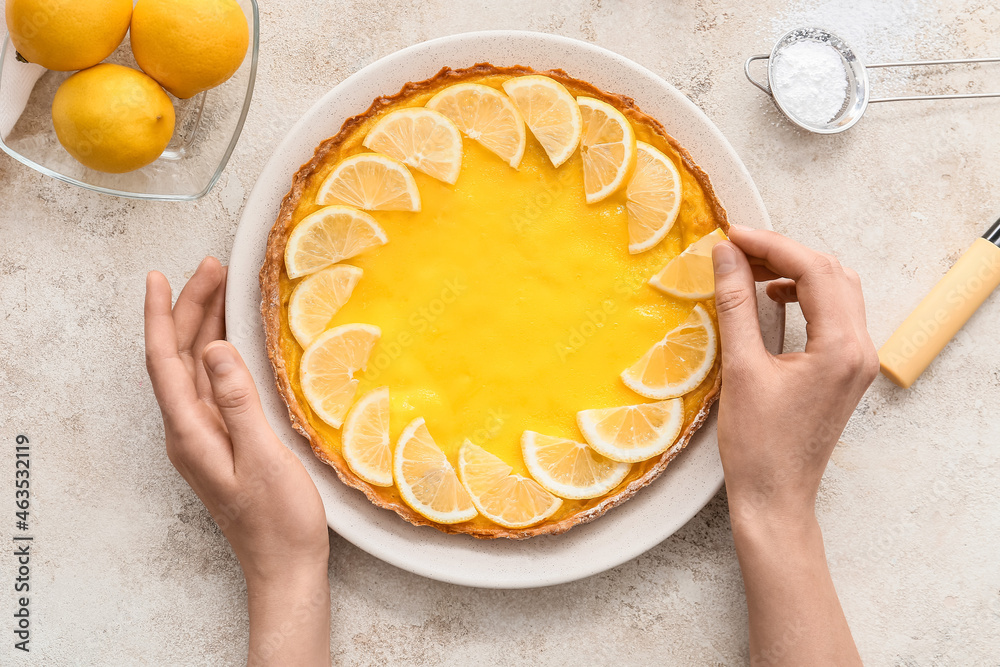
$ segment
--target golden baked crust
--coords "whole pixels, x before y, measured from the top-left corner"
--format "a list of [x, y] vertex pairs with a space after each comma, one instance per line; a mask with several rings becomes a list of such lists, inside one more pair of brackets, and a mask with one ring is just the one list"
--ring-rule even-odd
[[352, 472], [342, 457], [324, 447], [322, 438], [310, 423], [293, 389], [281, 347], [283, 305], [280, 290], [286, 240], [292, 227], [293, 215], [311, 178], [361, 125], [403, 100], [444, 86], [487, 75], [512, 75], [543, 74], [587, 95], [605, 101], [618, 109], [633, 123], [645, 126], [668, 143], [680, 156], [687, 170], [695, 177], [711, 207], [715, 223], [725, 231], [729, 228], [726, 212], [716, 196], [708, 176], [693, 160], [688, 152], [671, 136], [657, 120], [642, 112], [631, 98], [605, 92], [558, 69], [539, 72], [525, 66], [497, 67], [487, 63], [479, 63], [472, 67], [458, 70], [444, 68], [428, 80], [407, 83], [397, 94], [376, 98], [366, 112], [346, 120], [338, 133], [318, 146], [312, 159], [300, 168], [293, 178], [291, 189], [284, 198], [276, 221], [269, 234], [264, 265], [260, 271], [261, 309], [266, 338], [267, 353], [275, 373], [277, 388], [287, 406], [292, 427], [309, 440], [315, 455], [333, 468], [342, 482], [362, 492], [377, 506], [394, 511], [411, 524], [430, 526], [447, 533], [462, 533], [485, 539], [500, 538], [523, 539], [539, 535], [558, 535], [577, 525], [594, 520], [610, 509], [624, 502], [659, 476], [687, 444], [704, 422], [718, 396], [721, 384], [721, 352], [707, 381], [714, 380], [694, 418], [681, 435], [676, 445], [662, 455], [640, 476], [615, 493], [602, 499], [597, 504], [558, 520], [522, 529], [510, 529], [495, 525], [486, 526], [469, 524], [445, 525], [429, 521], [400, 500], [386, 497]]

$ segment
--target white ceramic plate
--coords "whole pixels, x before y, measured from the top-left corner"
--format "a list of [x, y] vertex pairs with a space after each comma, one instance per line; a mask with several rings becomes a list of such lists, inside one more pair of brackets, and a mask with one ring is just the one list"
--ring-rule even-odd
[[[622, 506], [595, 521], [555, 537], [539, 537], [519, 542], [504, 540], [480, 541], [464, 535], [446, 535], [428, 527], [415, 528], [393, 513], [373, 506], [361, 493], [342, 484], [333, 471], [314, 457], [306, 441], [290, 428], [287, 411], [276, 390], [265, 349], [259, 306], [258, 272], [263, 262], [266, 239], [296, 169], [311, 158], [318, 143], [337, 132], [346, 118], [365, 111], [376, 96], [397, 92], [406, 82], [426, 79], [445, 66], [460, 68], [486, 61], [500, 66], [525, 65], [541, 70], [560, 68], [603, 89], [635, 98], [640, 108], [662, 122], [709, 175], [731, 219], [752, 227], [771, 227], [763, 203], [742, 162], [712, 122], [682, 94], [647, 69], [619, 55], [583, 42], [546, 34], [510, 31], [492, 31], [456, 35], [422, 43], [392, 54], [362, 69], [331, 90], [295, 125], [267, 163], [246, 204], [232, 251], [226, 307], [228, 337], [243, 355], [256, 380], [270, 422], [283, 441], [302, 459], [323, 497], [330, 527], [358, 547], [393, 565], [433, 579], [468, 586], [495, 588], [528, 588], [568, 582], [602, 572], [634, 558], [673, 534], [700, 510], [718, 491], [724, 479], [718, 453], [714, 415], [661, 477]], [[770, 349], [780, 351], [783, 334], [783, 312], [762, 298], [763, 329]]]

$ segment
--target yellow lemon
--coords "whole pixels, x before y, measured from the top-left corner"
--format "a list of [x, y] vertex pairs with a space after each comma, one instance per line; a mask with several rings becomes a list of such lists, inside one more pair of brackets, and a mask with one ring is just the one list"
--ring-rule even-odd
[[675, 398], [658, 402], [612, 408], [583, 410], [577, 413], [577, 422], [590, 447], [601, 456], [610, 460], [629, 463], [643, 461], [663, 453], [675, 443], [684, 424], [684, 404], [682, 399]]
[[[708, 312], [699, 303], [685, 322], [673, 329], [660, 341], [655, 344], [634, 364], [621, 374], [624, 383], [632, 390], [645, 397], [655, 399], [667, 399], [680, 397], [694, 390], [708, 375], [715, 361], [717, 350], [715, 327]], [[600, 447], [598, 439], [593, 440], [587, 439], [592, 446]], [[601, 454], [615, 454], [609, 447]]]
[[180, 99], [186, 99], [225, 82], [238, 70], [245, 57], [249, 42], [249, 27], [244, 12], [235, 0], [138, 0], [134, 8], [131, 25], [131, 45], [137, 64], [168, 91]]
[[476, 509], [488, 519], [508, 528], [518, 528], [532, 526], [545, 520], [557, 511], [562, 504], [561, 500], [532, 479], [514, 473], [512, 467], [493, 454], [466, 440], [459, 452], [459, 477]]
[[122, 173], [138, 169], [156, 160], [168, 145], [174, 131], [175, 114], [172, 102], [157, 83], [140, 71], [114, 64], [101, 64], [73, 75], [61, 84], [53, 100], [52, 113], [54, 128], [60, 142], [73, 157], [89, 168], [110, 173]]
[[550, 493], [568, 499], [591, 499], [607, 494], [620, 484], [627, 475], [631, 467], [629, 463], [617, 462], [603, 456], [586, 444], [565, 438], [546, 435], [531, 431], [524, 431], [521, 441], [523, 459], [533, 478]]
[[649, 280], [649, 284], [665, 293], [681, 299], [698, 300], [713, 299], [715, 294], [714, 267], [712, 256], [714, 246], [727, 238], [722, 229], [716, 229], [689, 246], [679, 255], [675, 257], [657, 274]]
[[386, 487], [393, 485], [393, 458], [390, 443], [389, 423], [390, 419], [390, 403], [389, 388], [380, 387], [365, 394], [350, 410], [346, 416], [342, 431], [342, 453], [351, 470], [362, 479], [374, 485]]
[[542, 75], [530, 75], [509, 79], [501, 85], [536, 139], [540, 143], [555, 168], [559, 167], [574, 153], [580, 143], [583, 124], [580, 107], [562, 84]]
[[462, 139], [458, 127], [444, 115], [431, 109], [417, 107], [398, 110], [389, 113], [375, 125], [364, 140], [363, 145], [373, 151], [387, 155], [446, 183], [453, 184], [457, 181], [461, 166], [463, 153]]
[[110, 55], [123, 40], [129, 28], [132, 11], [132, 0], [6, 0], [6, 20], [12, 43], [23, 58], [51, 70], [70, 71], [88, 68], [99, 63]]
[[451, 86], [437, 93], [425, 106], [441, 113], [454, 122], [460, 131], [500, 157], [512, 167], [517, 169], [523, 156], [526, 145], [525, 123], [509, 98], [495, 88], [475, 83], [463, 83]]
[[300, 363], [300, 376], [304, 395], [315, 413], [333, 427], [340, 428], [354, 401], [359, 381], [353, 376], [366, 367], [371, 352], [381, 335], [381, 330], [377, 327], [365, 324], [348, 324], [332, 328], [320, 335], [303, 353]]
[[635, 170], [626, 187], [628, 219], [629, 253], [634, 254], [644, 252], [656, 246], [672, 228], [678, 216], [682, 199], [682, 187], [681, 174], [668, 157], [653, 146], [637, 140], [637, 158]]
[[636, 141], [633, 128], [623, 114], [608, 103], [593, 98], [581, 96], [577, 98], [582, 118], [582, 133], [580, 145], [584, 171], [584, 187], [587, 204], [596, 203], [608, 197], [622, 187], [636, 162]]
[[398, 440], [393, 457], [393, 476], [401, 496], [408, 505], [423, 516], [437, 523], [450, 524], [465, 522], [475, 518], [478, 512], [448, 459], [432, 438], [423, 418], [415, 418], [403, 431]]
[[420, 194], [414, 178], [405, 165], [391, 158], [374, 153], [360, 153], [343, 160], [322, 183], [316, 197], [316, 203], [321, 205], [341, 204], [369, 211], [404, 211], [419, 212], [421, 208]]

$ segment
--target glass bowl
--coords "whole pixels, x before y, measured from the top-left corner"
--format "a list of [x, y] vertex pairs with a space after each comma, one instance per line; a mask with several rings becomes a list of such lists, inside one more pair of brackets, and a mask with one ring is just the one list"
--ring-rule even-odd
[[[234, 76], [221, 85], [187, 100], [181, 100], [170, 95], [176, 111], [176, 126], [173, 138], [164, 153], [154, 162], [141, 169], [123, 174], [109, 174], [86, 168], [69, 155], [57, 140], [51, 117], [52, 102], [59, 85], [74, 72], [46, 71], [35, 85], [24, 111], [8, 136], [0, 139], [0, 148], [17, 160], [45, 175], [91, 190], [117, 196], [148, 200], [191, 201], [206, 195], [219, 179], [237, 143], [248, 112], [255, 81], [259, 48], [259, 14], [256, 0], [237, 0], [247, 17], [250, 30], [250, 44], [247, 56]], [[127, 37], [106, 61], [137, 68]], [[17, 57], [8, 36], [0, 49], [0, 98], [10, 94], [9, 85], [6, 92], [2, 76], [4, 60]]]

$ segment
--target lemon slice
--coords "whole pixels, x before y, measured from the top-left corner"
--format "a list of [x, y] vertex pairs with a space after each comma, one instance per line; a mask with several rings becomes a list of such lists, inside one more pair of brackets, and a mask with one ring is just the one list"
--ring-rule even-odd
[[294, 227], [288, 237], [285, 252], [285, 268], [289, 278], [295, 279], [316, 272], [330, 265], [357, 255], [369, 249], [383, 245], [388, 241], [386, 234], [371, 215], [345, 206], [328, 206], [305, 217]]
[[563, 438], [550, 436], [526, 430], [521, 437], [522, 454], [529, 471], [536, 481], [552, 494], [569, 499], [590, 499], [606, 494], [620, 484], [631, 468], [630, 464], [613, 461], [599, 454], [588, 445]]
[[396, 159], [439, 180], [453, 185], [457, 180], [462, 164], [462, 140], [458, 129], [452, 121], [439, 112], [426, 108], [407, 108], [390, 112], [373, 127], [363, 141], [365, 147]]
[[713, 298], [715, 293], [714, 272], [712, 253], [714, 246], [727, 238], [722, 229], [716, 229], [689, 246], [679, 255], [673, 259], [656, 275], [649, 280], [650, 285], [668, 294], [679, 298], [693, 300], [703, 300]]
[[639, 361], [622, 373], [623, 382], [635, 392], [647, 398], [664, 399], [679, 397], [695, 389], [708, 375], [716, 358], [716, 335], [714, 326], [706, 310], [697, 304], [689, 318], [667, 334], [663, 339], [652, 346]]
[[577, 422], [589, 445], [597, 452], [611, 460], [631, 463], [643, 461], [660, 455], [673, 445], [681, 431], [684, 415], [682, 399], [676, 398], [652, 403], [606, 409], [585, 410], [577, 413]]
[[621, 188], [636, 163], [636, 141], [633, 128], [621, 112], [605, 102], [589, 97], [578, 97], [577, 101], [582, 115], [583, 127], [581, 139], [581, 151], [584, 169], [584, 187], [587, 203], [596, 203], [606, 198]]
[[360, 268], [343, 264], [336, 264], [304, 278], [293, 290], [290, 297], [288, 309], [289, 326], [296, 339], [303, 348], [308, 347], [311, 342], [326, 329], [332, 318], [348, 300], [363, 273]]
[[347, 158], [338, 164], [334, 170], [322, 183], [317, 194], [316, 203], [321, 205], [334, 204], [344, 204], [365, 210], [402, 211], [421, 211], [420, 197], [415, 180], [405, 165], [387, 156], [373, 153], [362, 153]]
[[398, 439], [393, 460], [396, 485], [404, 501], [412, 508], [423, 516], [437, 523], [452, 524], [470, 520], [478, 514], [464, 486], [460, 482], [450, 462], [431, 437], [423, 418], [417, 418], [406, 427]]
[[342, 453], [350, 468], [357, 476], [373, 485], [387, 487], [393, 484], [392, 470], [393, 466], [389, 432], [389, 416], [390, 410], [389, 391], [387, 387], [379, 387], [362, 396], [347, 414], [342, 431]]
[[681, 176], [672, 161], [658, 149], [644, 142], [636, 141], [637, 156], [635, 170], [626, 187], [626, 206], [628, 213], [629, 253], [636, 254], [650, 249], [658, 244], [671, 229], [678, 215], [682, 199]]
[[459, 452], [459, 475], [475, 506], [483, 516], [502, 526], [510, 528], [523, 528], [539, 523], [553, 514], [563, 502], [535, 481], [513, 473], [511, 467], [499, 458], [466, 439]]
[[554, 167], [560, 167], [573, 153], [579, 144], [582, 130], [582, 119], [579, 107], [564, 86], [548, 77], [539, 75], [532, 75], [508, 79], [502, 86], [532, 133], [542, 146]]
[[382, 333], [378, 327], [365, 324], [348, 324], [333, 328], [323, 333], [304, 351], [300, 364], [300, 380], [303, 393], [313, 411], [325, 422], [339, 429], [355, 397], [358, 381], [353, 376], [358, 371], [364, 369], [372, 349]]
[[454, 85], [444, 89], [427, 102], [426, 107], [438, 111], [455, 123], [461, 132], [497, 155], [515, 169], [519, 166], [525, 149], [526, 137], [523, 120], [510, 99], [496, 89], [481, 84], [466, 83]]

